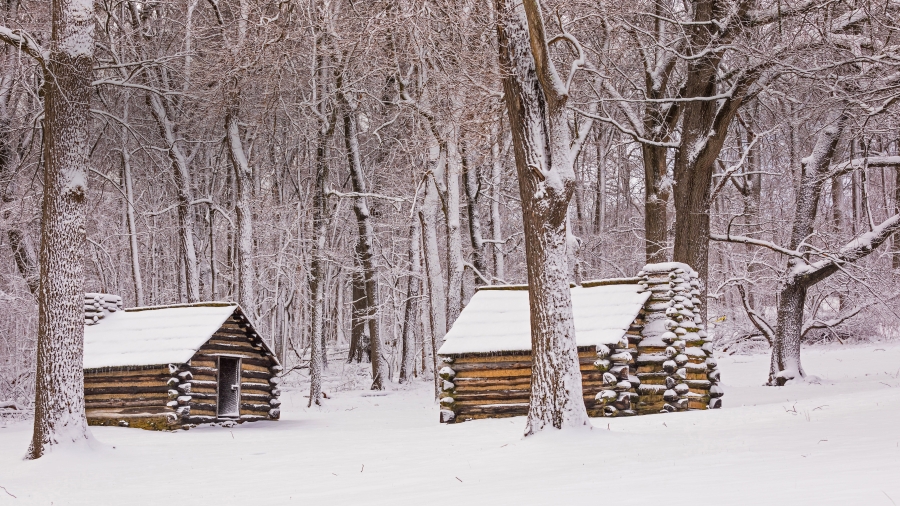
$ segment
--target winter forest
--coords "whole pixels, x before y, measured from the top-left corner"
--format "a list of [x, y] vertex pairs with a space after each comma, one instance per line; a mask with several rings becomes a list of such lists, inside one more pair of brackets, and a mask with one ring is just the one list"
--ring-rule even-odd
[[[225, 460], [249, 473], [269, 473], [269, 503], [414, 504], [445, 494], [478, 503], [548, 504], [600, 496], [628, 504], [693, 500], [668, 493], [688, 483], [671, 466], [703, 466], [713, 504], [748, 504], [775, 497], [798, 504], [895, 504], [900, 388], [900, 6], [895, 0], [215, 0], [1, 0], [0, 34], [0, 504], [153, 504], [141, 494], [170, 479], [173, 491], [241, 479], [239, 471], [214, 468]], [[218, 358], [206, 383], [198, 360], [159, 359], [131, 363], [128, 372], [168, 363], [158, 398], [186, 432], [88, 426], [97, 396], [124, 393], [124, 362], [88, 362], [92, 336], [128, 341], [110, 327], [133, 308], [204, 308], [216, 301], [235, 303], [190, 351], [202, 354], [226, 328], [245, 333], [255, 356], [237, 361], [235, 392], [262, 387], [260, 423], [244, 423], [244, 393], [237, 393], [234, 423], [223, 417], [225, 361]], [[493, 332], [519, 299], [525, 347], [453, 346]], [[240, 487], [201, 494], [229, 505], [261, 499], [262, 490]], [[635, 287], [591, 299], [610, 307], [588, 322], [580, 293], [623, 285]], [[590, 324], [603, 329], [633, 305], [615, 339], [587, 342]], [[84, 464], [124, 480], [102, 496]], [[195, 459], [197, 476], [172, 477], [174, 451]], [[44, 488], [41, 480], [66, 475], [67, 482]], [[628, 493], [590, 484], [624, 483]], [[140, 383], [146, 404], [157, 386]], [[260, 373], [248, 384], [241, 364]], [[840, 465], [847, 481], [828, 480]], [[102, 385], [92, 373], [120, 379]], [[498, 329], [498, 343], [515, 331]]]

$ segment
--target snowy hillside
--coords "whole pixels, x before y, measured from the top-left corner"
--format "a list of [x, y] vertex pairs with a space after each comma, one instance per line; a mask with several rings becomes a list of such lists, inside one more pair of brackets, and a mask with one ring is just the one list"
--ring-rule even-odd
[[110, 427], [93, 427], [98, 449], [52, 454], [36, 461], [22, 461], [32, 431], [29, 424], [17, 423], [0, 430], [0, 505], [55, 505], [102, 504], [155, 505], [189, 500], [209, 504], [445, 505], [464, 497], [467, 504], [541, 505], [598, 502], [615, 496], [614, 504], [685, 504], [897, 505], [900, 493], [900, 346], [870, 345], [863, 347], [809, 348], [802, 358], [809, 373], [821, 377], [821, 384], [798, 384], [780, 388], [764, 387], [768, 355], [720, 357], [726, 394], [725, 409], [618, 419], [593, 419], [594, 430], [572, 434], [543, 434], [523, 440], [524, 418], [500, 419], [441, 425], [428, 383], [381, 393], [325, 390], [329, 397], [323, 408], [307, 409], [303, 390], [285, 391], [282, 420], [229, 427], [207, 427], [169, 433]]

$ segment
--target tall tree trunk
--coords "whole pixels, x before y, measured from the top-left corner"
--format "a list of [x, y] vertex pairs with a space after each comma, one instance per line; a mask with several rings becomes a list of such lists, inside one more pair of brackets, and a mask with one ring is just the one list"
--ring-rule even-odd
[[[900, 214], [900, 166], [894, 169], [895, 176], [894, 191], [894, 210], [895, 214]], [[896, 270], [900, 269], [900, 242], [895, 238], [893, 242], [894, 244], [894, 251], [892, 257], [892, 267]], [[897, 147], [899, 153], [900, 151], [900, 140], [897, 140]]]
[[[700, 299], [703, 307], [707, 308], [709, 234], [710, 230], [711, 185], [715, 164], [727, 136], [728, 128], [745, 98], [750, 87], [759, 77], [761, 71], [758, 66], [742, 71], [735, 77], [728, 98], [721, 101], [705, 99], [683, 102], [680, 146], [675, 153], [673, 170], [675, 185], [673, 194], [676, 213], [673, 261], [686, 263], [697, 271], [702, 282]], [[700, 55], [688, 62], [682, 98], [704, 98], [714, 96], [718, 91], [719, 69], [724, 53], [720, 51], [708, 51], [709, 44], [728, 44], [741, 29], [737, 26], [724, 26], [712, 21], [728, 17], [739, 20], [746, 13], [752, 2], [742, 1], [736, 5], [718, 0], [695, 0], [693, 4], [693, 24], [687, 29], [689, 52]]]
[[348, 363], [355, 361], [359, 364], [364, 358], [368, 361], [369, 353], [369, 342], [366, 315], [367, 311], [365, 282], [358, 264], [358, 258], [355, 261], [355, 268], [351, 276], [351, 340], [348, 359]]
[[658, 263], [667, 261], [666, 247], [668, 242], [667, 231], [667, 211], [670, 189], [666, 181], [667, 177], [666, 148], [662, 147], [643, 144], [642, 148], [645, 180], [645, 255], [647, 263]]
[[[315, 192], [313, 196], [313, 239], [310, 254], [310, 294], [312, 298], [310, 306], [309, 404], [320, 404], [322, 395], [322, 370], [325, 365], [322, 359], [325, 353], [324, 347], [325, 325], [325, 274], [327, 269], [325, 251], [328, 232], [329, 215], [328, 211], [329, 143], [334, 132], [336, 121], [334, 110], [329, 111], [326, 97], [329, 75], [324, 57], [317, 54], [314, 89], [317, 93], [318, 102], [318, 129], [316, 139], [316, 171]], [[321, 39], [317, 39], [316, 46], [317, 51], [323, 44]]]
[[[776, 330], [772, 350], [770, 368], [769, 385], [783, 384], [793, 378], [805, 376], [800, 360], [801, 333], [808, 282], [805, 278], [800, 278], [795, 275], [806, 263], [803, 259], [792, 257], [787, 261], [788, 277], [780, 287]], [[801, 163], [801, 176], [797, 195], [789, 249], [804, 251], [808, 249], [802, 243], [812, 234], [817, 214], [819, 199], [839, 141], [846, 122], [846, 116], [842, 113], [834, 122], [822, 130], [810, 156], [803, 159]]]
[[404, 306], [404, 315], [402, 333], [402, 347], [400, 363], [399, 383], [406, 383], [414, 372], [415, 330], [419, 317], [419, 309], [421, 265], [421, 226], [419, 220], [414, 220], [410, 227], [410, 243], [408, 256], [410, 265], [410, 274], [408, 275], [406, 300]]
[[[423, 257], [430, 303], [431, 337], [434, 352], [433, 361], [436, 361], [436, 353], [442, 345], [447, 331], [447, 300], [443, 276], [441, 270], [437, 233], [438, 210], [440, 206], [440, 194], [436, 183], [437, 175], [442, 172], [441, 166], [446, 163], [444, 153], [433, 143], [429, 152], [429, 171], [431, 176], [426, 178], [425, 187], [425, 194], [419, 215], [422, 227], [423, 249]], [[437, 389], [436, 394], [441, 391]]]
[[370, 356], [372, 363], [372, 390], [382, 390], [387, 379], [387, 371], [377, 319], [378, 302], [375, 257], [374, 231], [366, 198], [367, 188], [363, 172], [358, 136], [356, 108], [352, 98], [340, 93], [339, 97], [342, 102], [345, 144], [353, 189], [358, 195], [354, 197], [354, 212], [357, 218], [358, 232], [358, 241], [355, 249], [362, 268], [365, 285], [368, 323], [370, 338]]
[[[134, 194], [131, 167], [130, 162], [130, 152], [128, 148], [127, 136], [127, 132], [123, 128], [122, 135], [122, 150], [123, 176], [126, 200], [125, 204], [127, 221], [129, 236], [129, 242], [131, 258], [132, 276], [135, 294], [136, 306], [145, 306], [144, 290], [140, 263], [140, 256], [135, 219], [134, 198]], [[124, 117], [127, 117], [127, 109]]]
[[465, 189], [466, 193], [470, 240], [473, 253], [473, 265], [478, 272], [475, 276], [475, 286], [484, 285], [484, 281], [481, 276], [487, 276], [487, 261], [485, 255], [480, 210], [479, 206], [481, 193], [480, 175], [478, 166], [472, 166], [464, 160]]
[[44, 194], [43, 198], [38, 331], [34, 431], [27, 458], [37, 459], [58, 444], [82, 441], [90, 438], [85, 413], [83, 374], [84, 298], [85, 209], [89, 156], [87, 140], [90, 123], [95, 20], [92, 0], [55, 0], [51, 2], [52, 30], [50, 45], [45, 64], [44, 105]]
[[601, 144], [598, 138], [597, 147], [597, 181], [595, 211], [594, 232], [601, 235], [605, 230], [606, 220], [606, 181], [605, 158], [605, 153]]
[[570, 130], [567, 119], [566, 104], [568, 93], [566, 81], [558, 75], [549, 55], [541, 9], [537, 0], [497, 0], [499, 57], [510, 127], [512, 131], [523, 215], [529, 294], [532, 355], [532, 378], [526, 436], [550, 427], [584, 426], [589, 424], [582, 394], [581, 375], [575, 336], [571, 297], [567, 275], [566, 215], [576, 182], [570, 151]]
[[458, 144], [458, 126], [448, 137], [447, 148], [445, 212], [447, 231], [447, 266], [448, 272], [447, 295], [447, 329], [451, 327], [460, 314], [463, 305], [462, 298], [464, 263], [462, 251], [462, 233], [460, 225], [460, 180], [462, 173], [462, 159]]
[[237, 241], [237, 278], [238, 302], [248, 316], [252, 318], [256, 315], [256, 304], [254, 292], [254, 283], [255, 275], [253, 263], [253, 224], [252, 209], [253, 193], [252, 171], [245, 152], [239, 129], [239, 106], [240, 98], [236, 83], [228, 93], [225, 122], [225, 127], [229, 157], [234, 172], [236, 225]]
[[502, 235], [502, 219], [500, 211], [502, 176], [503, 164], [501, 158], [500, 146], [501, 140], [500, 130], [498, 127], [494, 133], [494, 141], [491, 147], [492, 170], [491, 177], [492, 182], [491, 191], [491, 221], [493, 241], [492, 246], [494, 265], [494, 277], [505, 283], [505, 262], [504, 245]]
[[147, 101], [158, 127], [160, 134], [166, 145], [166, 150], [170, 160], [176, 189], [177, 205], [178, 229], [181, 257], [185, 272], [185, 285], [187, 301], [191, 303], [200, 302], [200, 281], [199, 266], [194, 241], [195, 218], [192, 203], [194, 199], [188, 158], [182, 150], [167, 108], [162, 99], [154, 93], [148, 93]]
[[[321, 403], [322, 374], [324, 366], [324, 332], [326, 256], [326, 241], [329, 221], [327, 195], [329, 175], [329, 142], [334, 130], [334, 115], [328, 116], [323, 99], [320, 105], [315, 160], [315, 188], [313, 198], [313, 221], [310, 286], [311, 297], [310, 318], [310, 338], [311, 342], [310, 369], [310, 398], [309, 405]], [[319, 75], [322, 82], [315, 84], [324, 90], [325, 70], [320, 70]], [[323, 68], [320, 58], [318, 68]], [[354, 350], [351, 345], [351, 357]]]

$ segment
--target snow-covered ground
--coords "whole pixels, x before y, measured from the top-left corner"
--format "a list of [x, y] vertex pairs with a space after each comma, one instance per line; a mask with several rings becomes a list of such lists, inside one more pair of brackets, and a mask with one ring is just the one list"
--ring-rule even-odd
[[53, 454], [34, 462], [22, 461], [30, 436], [29, 423], [16, 423], [0, 429], [0, 505], [163, 505], [186, 502], [203, 504], [410, 505], [438, 504], [545, 505], [584, 503], [694, 505], [785, 504], [900, 505], [900, 345], [812, 348], [803, 353], [805, 369], [821, 378], [821, 384], [802, 384], [779, 388], [764, 387], [768, 355], [720, 357], [726, 404], [722, 410], [614, 419], [593, 419], [594, 429], [522, 439], [524, 418], [479, 421], [440, 426], [428, 384], [376, 394], [364, 391], [330, 391], [324, 407], [307, 409], [303, 390], [284, 393], [282, 421], [227, 427], [206, 427], [169, 433], [110, 427], [92, 428], [99, 448]]

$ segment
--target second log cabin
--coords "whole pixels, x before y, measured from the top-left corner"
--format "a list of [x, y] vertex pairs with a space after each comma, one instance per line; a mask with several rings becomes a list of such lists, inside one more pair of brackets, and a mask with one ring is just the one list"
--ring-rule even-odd
[[279, 383], [280, 363], [237, 304], [216, 302], [122, 309], [115, 297], [103, 294], [87, 294], [84, 359], [86, 413], [89, 424], [127, 426], [155, 430], [170, 430], [202, 423], [233, 421], [277, 420], [280, 416]]
[[[570, 288], [585, 407], [590, 416], [624, 416], [720, 407], [723, 392], [719, 384], [720, 377], [709, 340], [700, 317], [699, 280], [696, 272], [684, 263], [648, 264], [636, 277], [592, 281]], [[454, 423], [474, 419], [527, 415], [531, 392], [531, 335], [527, 285], [483, 286], [471, 300], [447, 334], [439, 353], [443, 366], [439, 372], [441, 379], [441, 423]]]

